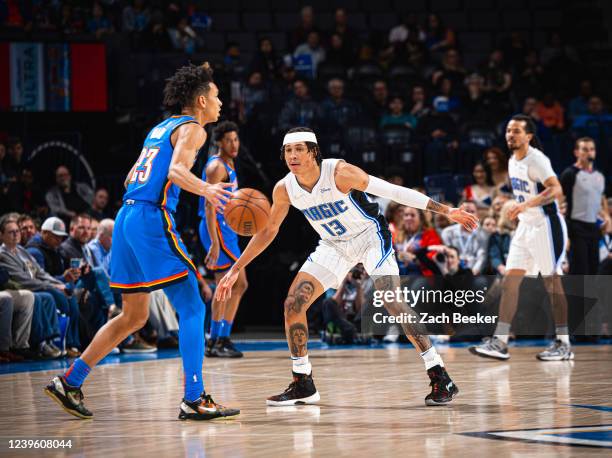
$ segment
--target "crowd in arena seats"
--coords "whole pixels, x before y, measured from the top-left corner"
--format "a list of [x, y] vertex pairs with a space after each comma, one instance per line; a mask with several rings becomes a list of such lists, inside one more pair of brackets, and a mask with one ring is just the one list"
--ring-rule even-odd
[[[386, 178], [412, 187], [424, 185], [424, 191], [439, 200], [463, 203], [481, 218], [481, 229], [469, 238], [442, 216], [381, 202], [393, 231], [400, 272], [420, 279], [432, 275], [436, 267], [444, 275], [461, 274], [502, 276], [515, 223], [506, 218], [504, 209], [511, 197], [503, 137], [505, 122], [513, 113], [529, 114], [536, 122], [539, 135], [558, 175], [573, 162], [574, 140], [587, 136], [593, 138], [598, 152], [597, 166], [608, 176], [612, 173], [612, 118], [598, 77], [558, 30], [549, 29], [548, 43], [535, 47], [528, 34], [511, 30], [497, 43], [485, 43], [476, 59], [467, 36], [437, 14], [407, 13], [381, 34], [369, 18], [369, 27], [352, 28], [352, 10], [337, 7], [330, 22], [323, 24], [315, 8], [303, 6], [294, 25], [267, 33], [248, 34], [249, 40], [232, 40], [232, 33], [219, 32], [222, 23], [235, 17], [206, 10], [202, 2], [178, 1], [48, 2], [21, 2], [10, 0], [0, 3], [0, 19], [3, 29], [55, 32], [62, 39], [86, 37], [104, 40], [120, 34], [129, 38], [131, 52], [166, 51], [211, 60], [215, 67], [215, 78], [222, 88], [225, 116], [239, 122], [244, 142], [254, 151], [277, 150], [278, 137], [293, 126], [310, 126], [316, 131], [325, 155], [342, 157]], [[41, 277], [39, 289], [25, 288], [8, 275], [4, 284], [12, 296], [0, 295], [0, 304], [12, 303], [14, 320], [12, 343], [0, 342], [0, 359], [12, 359], [30, 351], [54, 358], [62, 352], [53, 342], [67, 321], [71, 340], [65, 351], [77, 352], [97, 328], [121, 309], [120, 299], [108, 295], [109, 219], [114, 216], [113, 197], [104, 187], [96, 190], [72, 179], [72, 170], [58, 163], [50, 189], [41, 189], [26, 161], [23, 144], [16, 137], [0, 143], [0, 213], [6, 220], [7, 257], [22, 253], [13, 260]], [[166, 301], [161, 296], [154, 302], [158, 318], [149, 333], [172, 346], [177, 329]], [[612, 257], [610, 205], [601, 211], [597, 222], [601, 240], [601, 272], [609, 273]], [[346, 288], [326, 304], [325, 318], [340, 325], [345, 339], [354, 334], [341, 319]], [[152, 348], [139, 336], [132, 336], [121, 348], [148, 351]], [[73, 303], [79, 300], [79, 333], [74, 333]], [[49, 263], [38, 245], [44, 245], [58, 264]], [[31, 315], [31, 334], [24, 340], [24, 329]], [[83, 266], [72, 267], [71, 259], [83, 259]], [[226, 30], [240, 30], [238, 13], [237, 22]], [[401, 167], [398, 175], [390, 170], [391, 164]], [[101, 223], [92, 234], [92, 221]], [[34, 270], [32, 259], [43, 264]], [[355, 319], [353, 303], [348, 318]], [[15, 243], [25, 246], [25, 254]]]

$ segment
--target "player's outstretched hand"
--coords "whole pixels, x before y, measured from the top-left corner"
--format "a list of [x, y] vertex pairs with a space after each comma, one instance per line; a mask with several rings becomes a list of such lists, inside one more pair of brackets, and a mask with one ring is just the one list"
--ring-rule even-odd
[[231, 297], [231, 292], [232, 288], [238, 277], [239, 271], [232, 269], [231, 268], [221, 280], [218, 285], [215, 294], [215, 296], [218, 301], [222, 302]]
[[205, 266], [209, 269], [213, 269], [218, 261], [220, 250], [219, 244], [213, 242], [208, 252], [204, 261], [205, 262]]
[[204, 196], [208, 202], [209, 202], [218, 210], [222, 212], [226, 203], [230, 200], [233, 194], [229, 188], [233, 188], [233, 183], [217, 183], [215, 184], [209, 184], [206, 188], [204, 192]]
[[450, 220], [462, 225], [464, 229], [471, 232], [475, 230], [478, 226], [478, 220], [477, 216], [467, 212], [461, 207], [459, 208], [453, 208], [449, 211], [448, 216]]

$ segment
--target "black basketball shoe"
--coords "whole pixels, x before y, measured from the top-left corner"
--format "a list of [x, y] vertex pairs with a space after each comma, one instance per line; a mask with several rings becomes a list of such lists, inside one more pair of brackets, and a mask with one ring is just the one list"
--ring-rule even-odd
[[219, 404], [215, 403], [211, 396], [204, 393], [202, 393], [199, 399], [193, 402], [183, 399], [181, 404], [178, 418], [181, 420], [210, 420], [223, 417], [231, 417], [240, 414], [240, 410], [232, 408], [225, 407]]
[[216, 341], [216, 339], [209, 338], [206, 343], [205, 354], [206, 357], [216, 357], [217, 355], [215, 351], [214, 352], [214, 348]]
[[458, 388], [451, 379], [444, 368], [439, 365], [437, 365], [426, 371], [431, 381], [430, 385], [432, 388], [432, 392], [425, 397], [425, 404], [428, 406], [432, 406], [445, 405], [452, 401], [453, 397], [457, 396], [459, 392]]
[[82, 419], [90, 419], [93, 417], [93, 413], [86, 408], [82, 402], [84, 398], [82, 391], [79, 387], [74, 387], [67, 384], [63, 376], [57, 375], [44, 389], [44, 391], [47, 395], [61, 406], [63, 410], [70, 414]]
[[300, 374], [293, 372], [293, 380], [285, 391], [281, 394], [269, 397], [266, 402], [270, 406], [284, 406], [310, 404], [314, 404], [320, 400], [320, 396], [316, 388], [311, 373], [310, 375]]
[[222, 337], [218, 338], [212, 350], [215, 355], [213, 356], [228, 358], [238, 358], [243, 357], [243, 353], [237, 349], [235, 347], [233, 343], [229, 337]]

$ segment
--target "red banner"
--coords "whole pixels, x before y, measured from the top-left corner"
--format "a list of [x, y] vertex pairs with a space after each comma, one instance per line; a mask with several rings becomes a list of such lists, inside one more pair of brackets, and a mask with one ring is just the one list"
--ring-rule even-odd
[[104, 44], [71, 44], [71, 99], [73, 111], [106, 111], [108, 107], [107, 100], [107, 74], [105, 48]]

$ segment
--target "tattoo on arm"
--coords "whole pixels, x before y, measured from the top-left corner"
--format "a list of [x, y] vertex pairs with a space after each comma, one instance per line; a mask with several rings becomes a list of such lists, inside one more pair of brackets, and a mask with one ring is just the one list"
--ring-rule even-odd
[[309, 281], [303, 281], [298, 284], [294, 290], [289, 293], [285, 301], [285, 311], [287, 315], [292, 314], [300, 314], [305, 305], [310, 303], [315, 289], [313, 283]]
[[301, 323], [295, 323], [291, 325], [288, 332], [289, 334], [290, 351], [293, 356], [305, 356], [307, 352], [308, 330], [305, 324]]
[[431, 198], [428, 202], [426, 209], [427, 210], [437, 213], [448, 214], [449, 208], [448, 206], [440, 203], [432, 199]]

